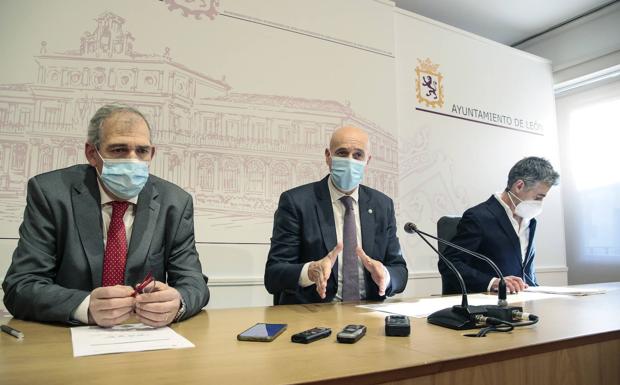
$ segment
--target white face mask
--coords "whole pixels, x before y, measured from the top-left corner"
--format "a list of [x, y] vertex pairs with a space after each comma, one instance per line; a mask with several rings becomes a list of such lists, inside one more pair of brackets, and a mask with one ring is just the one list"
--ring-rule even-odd
[[[522, 200], [510, 191], [508, 191], [508, 196], [512, 203], [515, 207], [515, 214], [523, 218], [533, 218], [540, 215], [543, 209], [543, 202], [538, 200]], [[513, 196], [520, 201], [516, 206], [511, 196]]]

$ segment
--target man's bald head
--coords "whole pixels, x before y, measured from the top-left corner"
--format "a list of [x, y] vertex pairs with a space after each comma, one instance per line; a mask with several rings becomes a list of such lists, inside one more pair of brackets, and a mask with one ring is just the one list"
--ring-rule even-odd
[[369, 137], [367, 133], [359, 127], [351, 126], [343, 126], [334, 131], [331, 137], [329, 149], [333, 156], [337, 156], [335, 154], [339, 147], [345, 146], [348, 147], [354, 146], [359, 149], [362, 149], [367, 155], [369, 151]]
[[[325, 149], [325, 155], [326, 163], [332, 173], [332, 162], [333, 158], [347, 158], [363, 162], [365, 163], [364, 170], [371, 159], [370, 153], [369, 136], [363, 129], [353, 126], [344, 126], [335, 130], [331, 137], [329, 149]], [[340, 191], [347, 192], [345, 190]]]

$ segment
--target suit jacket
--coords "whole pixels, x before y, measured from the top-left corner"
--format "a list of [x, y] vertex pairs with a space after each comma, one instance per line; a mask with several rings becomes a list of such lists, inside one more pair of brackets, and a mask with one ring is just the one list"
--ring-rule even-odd
[[[52, 322], [71, 322], [70, 315], [92, 290], [101, 286], [104, 251], [100, 196], [95, 169], [88, 165], [77, 165], [35, 176], [29, 180], [24, 217], [19, 230], [20, 238], [3, 285], [5, 306], [16, 318]], [[179, 291], [186, 305], [185, 319], [196, 313], [209, 301], [207, 277], [203, 275], [194, 242], [193, 205], [191, 196], [176, 185], [151, 175], [138, 197], [133, 227], [126, 261], [125, 284], [131, 286], [139, 283], [150, 270], [157, 280], [167, 283]]]
[[[327, 176], [323, 180], [298, 187], [281, 194], [278, 207], [275, 213], [271, 245], [266, 265], [264, 281], [268, 291], [276, 296], [276, 303], [281, 304], [327, 302], [332, 301], [337, 291], [338, 261], [334, 265], [327, 286], [326, 299], [321, 299], [314, 285], [303, 288], [297, 285], [304, 263], [321, 259], [337, 245], [337, 238], [332, 205]], [[396, 233], [396, 227], [393, 203], [391, 199], [379, 191], [359, 185], [359, 207], [362, 241], [362, 247], [368, 256], [383, 263], [389, 272], [391, 280], [385, 294], [390, 296], [403, 291], [406, 285], [408, 276], [406, 265]], [[365, 270], [366, 295], [368, 300], [381, 300], [386, 297], [379, 296], [377, 286], [372, 279], [369, 272]]]
[[[537, 221], [532, 218], [529, 225], [529, 242], [526, 255], [522, 262], [520, 241], [504, 209], [493, 195], [488, 200], [465, 211], [457, 227], [457, 232], [452, 241], [460, 246], [487, 256], [497, 265], [504, 276], [511, 275], [521, 277], [528, 285], [537, 286], [533, 262], [535, 255], [534, 238]], [[463, 277], [468, 292], [483, 292], [487, 290], [489, 282], [497, 275], [486, 262], [468, 255], [448, 246], [444, 254], [455, 266]], [[448, 294], [461, 293], [461, 288], [456, 278], [443, 262], [439, 261], [439, 269], [442, 275], [443, 293]]]

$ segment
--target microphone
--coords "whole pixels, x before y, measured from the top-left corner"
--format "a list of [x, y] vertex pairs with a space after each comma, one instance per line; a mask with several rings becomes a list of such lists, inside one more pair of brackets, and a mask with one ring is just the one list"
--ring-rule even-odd
[[[486, 262], [490, 265], [498, 276], [500, 281], [498, 285], [498, 306], [503, 307], [507, 306], [507, 293], [506, 284], [503, 275], [498, 267], [491, 259], [484, 255], [467, 249], [448, 241], [419, 230], [417, 226], [411, 222], [405, 223], [404, 229], [406, 232], [411, 234], [416, 233], [421, 237], [424, 235], [436, 240], [445, 245], [456, 249], [469, 255], [473, 256]], [[440, 255], [442, 261], [447, 264], [447, 258], [443, 257], [438, 251], [433, 248], [434, 251]], [[458, 278], [462, 281], [462, 276]], [[451, 267], [450, 270], [455, 271]]]
[[483, 306], [468, 306], [466, 286], [460, 273], [449, 259], [448, 259], [432, 245], [424, 235], [428, 235], [418, 229], [415, 224], [408, 222], [404, 228], [407, 233], [416, 234], [430, 247], [458, 278], [462, 293], [462, 298], [461, 305], [454, 305], [453, 307], [440, 310], [433, 313], [427, 317], [427, 322], [440, 326], [458, 330], [472, 329], [477, 328], [478, 321], [480, 316], [486, 316], [488, 310]]

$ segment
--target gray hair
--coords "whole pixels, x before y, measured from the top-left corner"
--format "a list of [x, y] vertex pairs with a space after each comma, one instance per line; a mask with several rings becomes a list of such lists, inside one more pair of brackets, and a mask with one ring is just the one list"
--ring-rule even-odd
[[526, 157], [517, 162], [510, 170], [508, 176], [508, 180], [506, 190], [507, 191], [511, 188], [513, 184], [519, 180], [523, 180], [526, 188], [530, 188], [538, 182], [539, 182], [552, 186], [559, 184], [559, 174], [553, 168], [550, 162], [544, 158], [536, 157]]
[[121, 112], [128, 112], [140, 116], [146, 123], [149, 130], [149, 139], [152, 143], [151, 137], [152, 139], [151, 127], [145, 116], [138, 110], [130, 106], [119, 103], [115, 103], [111, 104], [107, 104], [99, 108], [92, 117], [89, 123], [87, 137], [87, 142], [94, 145], [99, 149], [101, 138], [101, 129], [103, 124], [106, 119], [115, 114]]

